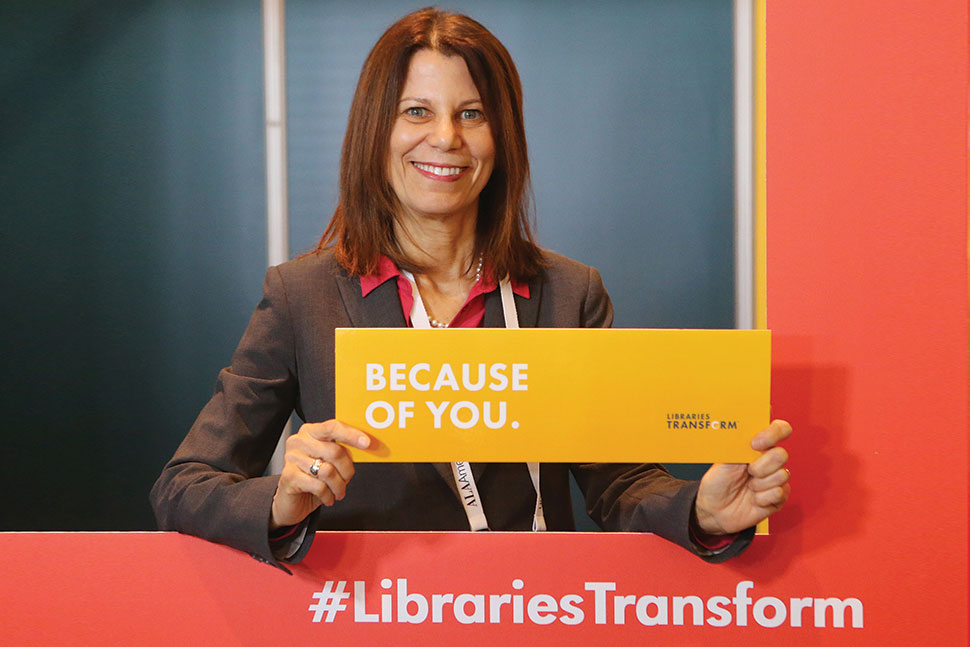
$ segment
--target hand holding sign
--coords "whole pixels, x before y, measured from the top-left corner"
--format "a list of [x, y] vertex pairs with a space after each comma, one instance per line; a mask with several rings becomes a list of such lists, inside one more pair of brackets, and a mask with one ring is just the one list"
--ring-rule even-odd
[[355, 428], [333, 419], [325, 422], [303, 424], [298, 432], [287, 439], [284, 465], [272, 504], [270, 524], [270, 530], [300, 523], [320, 505], [330, 506], [345, 496], [347, 484], [355, 473], [353, 460], [345, 447], [338, 443], [346, 443], [365, 450], [370, 444], [370, 436]]
[[784, 467], [788, 459], [788, 452], [777, 444], [791, 435], [793, 429], [786, 421], [776, 420], [751, 441], [751, 448], [763, 452], [760, 457], [748, 464], [714, 464], [702, 478], [695, 503], [696, 517], [701, 530], [711, 535], [735, 533], [755, 525], [780, 509], [789, 496], [790, 491], [788, 470]]

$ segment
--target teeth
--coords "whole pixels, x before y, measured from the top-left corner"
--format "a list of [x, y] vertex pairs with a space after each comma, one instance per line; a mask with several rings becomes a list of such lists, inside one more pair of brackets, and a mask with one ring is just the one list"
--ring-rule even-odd
[[440, 176], [446, 176], [457, 175], [462, 171], [462, 167], [445, 167], [433, 166], [426, 164], [415, 162], [413, 162], [414, 166], [420, 169], [434, 174]]

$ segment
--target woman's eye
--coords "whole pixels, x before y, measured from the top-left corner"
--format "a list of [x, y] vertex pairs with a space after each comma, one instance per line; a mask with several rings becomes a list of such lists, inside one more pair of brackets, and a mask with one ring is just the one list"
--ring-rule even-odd
[[428, 114], [426, 108], [414, 106], [405, 109], [405, 114], [412, 117], [424, 117]]
[[465, 120], [478, 120], [483, 118], [483, 114], [481, 110], [473, 109], [466, 109], [461, 112], [461, 118]]

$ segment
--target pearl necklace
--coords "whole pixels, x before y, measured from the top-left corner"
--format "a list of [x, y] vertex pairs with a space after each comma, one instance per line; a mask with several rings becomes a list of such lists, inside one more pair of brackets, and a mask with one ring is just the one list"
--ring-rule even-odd
[[[443, 322], [436, 319], [431, 315], [430, 311], [428, 311], [429, 318], [429, 322], [432, 328], [444, 329], [449, 327], [450, 322]], [[480, 281], [483, 268], [483, 255], [480, 255], [478, 261], [475, 272], [475, 277], [473, 285]]]

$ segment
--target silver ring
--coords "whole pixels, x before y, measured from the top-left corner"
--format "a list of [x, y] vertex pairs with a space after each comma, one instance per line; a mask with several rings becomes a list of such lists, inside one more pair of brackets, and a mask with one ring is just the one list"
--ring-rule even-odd
[[316, 458], [313, 463], [309, 469], [309, 472], [312, 476], [317, 477], [319, 473], [320, 467], [324, 464], [321, 458]]

